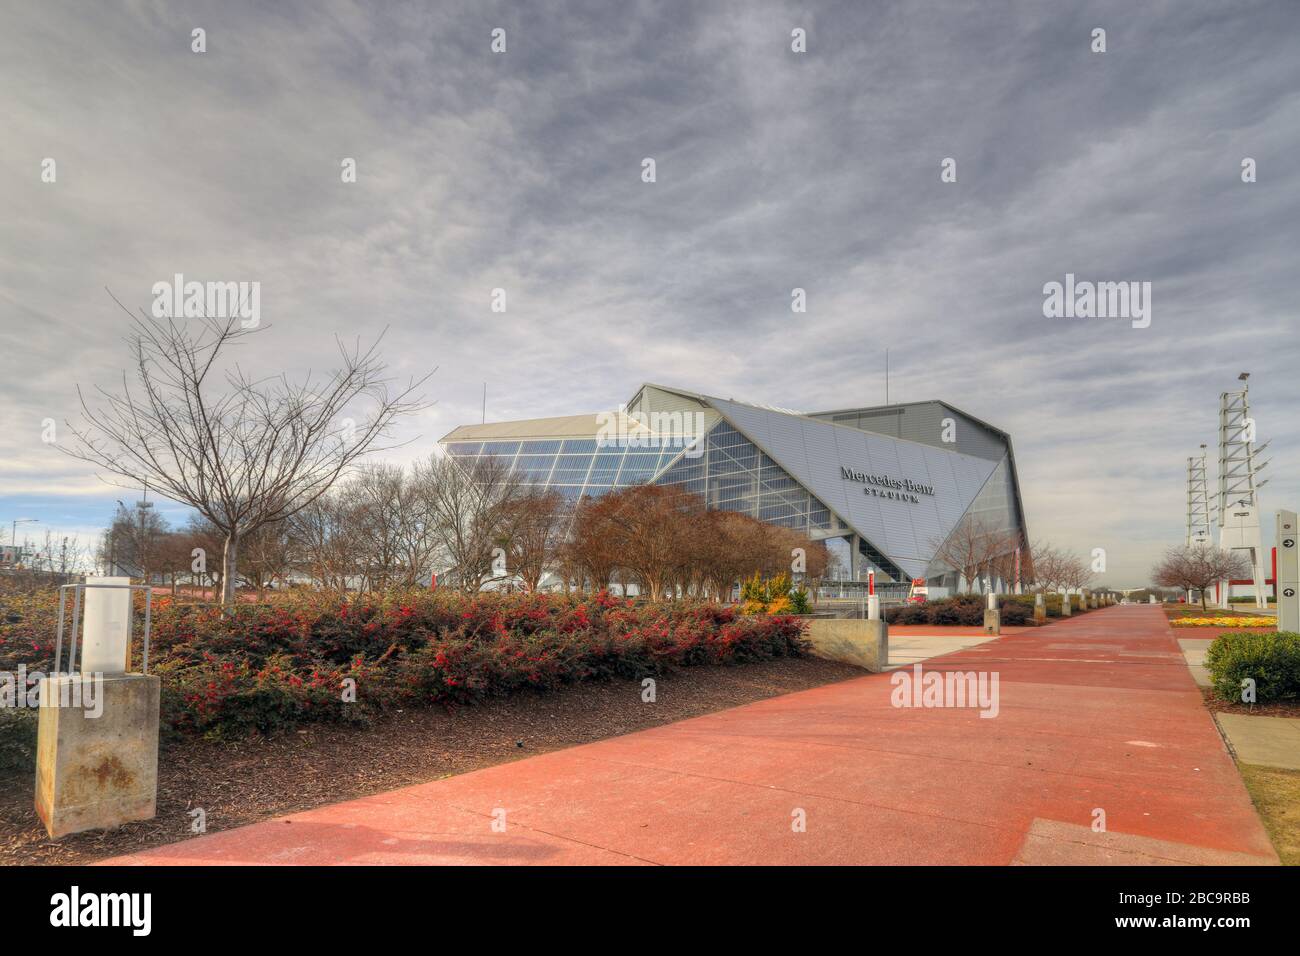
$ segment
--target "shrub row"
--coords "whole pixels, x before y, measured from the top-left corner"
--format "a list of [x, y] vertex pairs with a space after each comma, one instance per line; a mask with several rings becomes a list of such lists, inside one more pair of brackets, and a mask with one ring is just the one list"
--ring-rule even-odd
[[1254, 681], [1255, 702], [1263, 704], [1300, 698], [1300, 634], [1289, 632], [1235, 632], [1219, 635], [1206, 651], [1205, 664], [1210, 673], [1216, 695], [1225, 700], [1242, 702], [1244, 682], [1249, 679]]
[[[981, 595], [960, 595], [954, 597], [917, 604], [890, 608], [885, 611], [887, 623], [902, 625], [970, 626], [982, 626], [986, 599]], [[1004, 595], [999, 598], [1002, 624], [1009, 626], [1033, 625], [1034, 595]], [[1060, 617], [1062, 602], [1059, 594], [1044, 596], [1048, 617]], [[1084, 610], [1080, 595], [1072, 595], [1072, 613], [1080, 613]]]
[[[658, 675], [673, 667], [710, 663], [728, 664], [802, 654], [807, 646], [799, 620], [788, 616], [748, 617], [722, 605], [699, 603], [644, 605], [602, 594], [593, 598], [483, 594], [470, 597], [447, 591], [418, 591], [362, 602], [317, 594], [293, 595], [270, 604], [238, 606], [232, 609], [155, 600], [150, 671], [162, 677], [164, 726], [179, 732], [227, 736], [267, 731], [305, 721], [366, 722], [374, 713], [393, 706], [459, 705], [528, 688], [544, 690], [574, 681]], [[28, 606], [0, 618], [0, 670], [13, 670], [22, 662], [30, 671], [50, 666], [53, 600], [46, 606]]]

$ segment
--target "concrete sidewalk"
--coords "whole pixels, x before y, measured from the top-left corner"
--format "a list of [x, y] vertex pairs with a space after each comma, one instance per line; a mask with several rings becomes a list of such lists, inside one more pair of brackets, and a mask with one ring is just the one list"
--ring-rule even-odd
[[[1276, 863], [1276, 857], [1159, 606], [1117, 606], [972, 646], [923, 664], [924, 669], [993, 672], [999, 677], [999, 714], [982, 719], [976, 709], [892, 706], [892, 674], [870, 675], [673, 724], [178, 843], [107, 863], [168, 864], [837, 864]], [[1098, 810], [1104, 812], [1106, 832], [1093, 832]]]

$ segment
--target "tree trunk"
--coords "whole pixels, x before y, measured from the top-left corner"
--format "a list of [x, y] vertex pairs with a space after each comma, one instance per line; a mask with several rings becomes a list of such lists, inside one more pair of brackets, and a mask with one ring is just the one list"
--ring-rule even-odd
[[237, 574], [236, 570], [238, 553], [238, 545], [239, 539], [237, 530], [227, 534], [222, 561], [221, 602], [225, 606], [233, 605], [235, 598], [235, 586]]

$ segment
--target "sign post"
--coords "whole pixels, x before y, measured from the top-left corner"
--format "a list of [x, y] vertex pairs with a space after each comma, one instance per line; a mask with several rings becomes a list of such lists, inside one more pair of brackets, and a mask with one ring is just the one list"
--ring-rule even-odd
[[1297, 514], [1293, 511], [1279, 510], [1276, 514], [1276, 531], [1277, 559], [1275, 575], [1277, 599], [1277, 626], [1279, 631], [1300, 633], [1300, 550], [1297, 533]]

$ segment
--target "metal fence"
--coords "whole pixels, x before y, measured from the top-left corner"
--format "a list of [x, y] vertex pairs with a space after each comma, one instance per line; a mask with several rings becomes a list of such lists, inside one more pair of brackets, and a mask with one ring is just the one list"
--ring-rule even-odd
[[[68, 584], [59, 587], [59, 597], [56, 645], [52, 673], [74, 673], [84, 591], [89, 588], [137, 591], [145, 591], [145, 600], [143, 640], [142, 673], [148, 674], [153, 587], [146, 585]], [[66, 672], [60, 671], [64, 634], [66, 596], [64, 592], [69, 590], [74, 592], [73, 611], [68, 659], [68, 668]], [[131, 640], [128, 628], [128, 647]]]
[[[868, 583], [848, 580], [823, 582], [816, 587], [816, 601], [865, 601], [868, 594]], [[875, 583], [875, 592], [882, 604], [902, 603], [906, 601], [911, 589], [910, 582], [879, 582]]]

